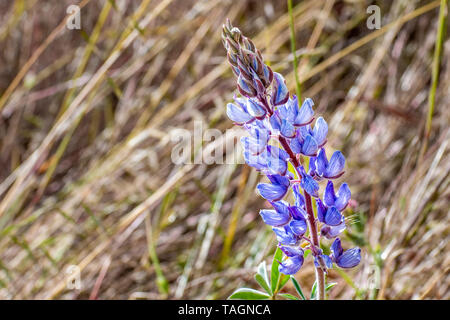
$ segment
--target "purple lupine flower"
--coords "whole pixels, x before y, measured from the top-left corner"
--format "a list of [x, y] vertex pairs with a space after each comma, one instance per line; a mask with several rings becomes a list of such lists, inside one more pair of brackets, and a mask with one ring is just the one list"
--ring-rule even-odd
[[320, 253], [314, 255], [314, 265], [319, 268], [320, 268], [325, 272], [327, 272], [327, 269], [331, 269], [332, 267], [332, 259], [328, 256], [324, 254], [323, 255], [321, 250], [320, 249]]
[[[270, 67], [263, 63], [262, 55], [250, 40], [241, 34], [240, 30], [232, 26], [228, 19], [223, 29], [223, 41], [232, 70], [237, 77], [237, 87], [242, 97], [234, 97], [235, 103], [227, 104], [227, 115], [236, 124], [243, 127], [250, 135], [241, 139], [245, 162], [267, 176], [269, 183], [258, 183], [257, 189], [261, 196], [270, 202], [273, 208], [259, 211], [263, 221], [273, 229], [285, 259], [279, 262], [279, 271], [286, 274], [296, 274], [304, 263], [304, 248], [311, 249], [315, 267], [325, 273], [334, 263], [341, 268], [352, 268], [360, 262], [361, 257], [359, 247], [344, 251], [337, 236], [345, 230], [345, 219], [343, 213], [351, 197], [350, 189], [346, 183], [341, 184], [336, 194], [332, 180], [340, 177], [344, 174], [345, 158], [340, 151], [335, 151], [328, 160], [324, 146], [327, 142], [328, 126], [323, 117], [319, 117], [314, 121], [313, 101], [309, 98], [305, 99], [301, 105], [294, 94], [291, 98], [283, 75], [272, 71]], [[320, 239], [334, 239], [331, 247], [332, 255], [325, 255], [320, 247]], [[296, 203], [291, 204], [283, 199], [291, 189]], [[318, 181], [328, 179], [321, 199]], [[317, 203], [317, 219], [312, 209], [312, 198]], [[288, 171], [290, 161], [295, 173]], [[271, 143], [270, 139], [277, 139], [276, 143]], [[302, 163], [309, 163], [307, 169]]]
[[278, 73], [274, 72], [274, 82], [272, 86], [272, 92], [271, 101], [273, 106], [283, 105], [284, 104], [288, 101], [289, 97], [289, 92], [284, 79], [282, 75]]
[[275, 210], [270, 210], [266, 209], [260, 210], [260, 214], [264, 222], [269, 225], [275, 227], [280, 227], [286, 225], [291, 219], [291, 214], [289, 208], [289, 204], [283, 201], [276, 202], [271, 202], [271, 203]]
[[261, 183], [257, 185], [257, 188], [262, 197], [270, 201], [277, 201], [283, 198], [286, 193], [287, 193], [290, 183], [289, 179], [287, 177], [280, 175], [269, 175], [267, 176], [271, 183]]
[[254, 118], [248, 113], [246, 109], [243, 109], [231, 103], [227, 103], [227, 114], [229, 118], [237, 124], [242, 124], [250, 122], [254, 120]]
[[291, 275], [295, 274], [299, 271], [303, 264], [304, 260], [304, 256], [302, 255], [296, 255], [298, 256], [289, 257], [283, 262], [279, 262], [279, 271], [287, 275]]
[[335, 151], [331, 157], [329, 161], [328, 161], [325, 150], [324, 148], [321, 148], [318, 155], [315, 159], [316, 176], [321, 177], [328, 179], [334, 179], [338, 178], [343, 175], [344, 171], [343, 171], [345, 163], [345, 158], [340, 151]]
[[301, 238], [293, 232], [290, 226], [286, 225], [282, 227], [276, 227], [272, 228], [275, 233], [277, 237], [278, 242], [283, 245], [294, 246], [298, 245], [300, 242]]
[[329, 207], [325, 206], [321, 200], [317, 199], [316, 201], [317, 205], [317, 216], [319, 221], [327, 225], [332, 226], [336, 226], [343, 222], [344, 218], [344, 217], [335, 206], [331, 206]]
[[282, 273], [290, 275], [292, 274], [296, 274], [299, 270], [303, 264], [304, 260], [304, 249], [296, 247], [279, 245], [279, 247], [283, 253], [288, 257], [284, 262], [279, 262], [280, 266], [279, 268]]
[[328, 206], [334, 206], [340, 211], [344, 210], [346, 208], [351, 197], [351, 192], [347, 184], [348, 183], [343, 183], [339, 189], [337, 195], [336, 194], [335, 195], [333, 181], [329, 180], [325, 189], [324, 194], [324, 203]]
[[361, 249], [357, 247], [350, 249], [344, 251], [341, 245], [341, 242], [339, 238], [336, 238], [331, 247], [332, 254], [331, 255], [331, 260], [335, 263], [342, 268], [352, 268], [358, 265], [361, 259]]
[[303, 167], [299, 167], [299, 172], [301, 176], [300, 185], [303, 189], [306, 192], [311, 196], [317, 198], [318, 196], [319, 186], [316, 180], [314, 180], [311, 176], [306, 173]]

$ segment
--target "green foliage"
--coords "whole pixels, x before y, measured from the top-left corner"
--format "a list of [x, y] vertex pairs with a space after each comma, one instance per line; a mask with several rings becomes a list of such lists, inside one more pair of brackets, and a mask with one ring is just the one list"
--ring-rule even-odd
[[[270, 280], [269, 279], [266, 263], [265, 260], [258, 265], [257, 272], [254, 277], [257, 282], [263, 290], [262, 291], [246, 288], [242, 288], [238, 289], [231, 294], [227, 299], [240, 299], [245, 300], [268, 299], [275, 300], [278, 296], [290, 300], [305, 300], [303, 293], [301, 291], [300, 286], [293, 277], [280, 273], [278, 269], [279, 263], [282, 259], [282, 252], [280, 248], [277, 248], [275, 252], [271, 267]], [[300, 298], [288, 293], [281, 293], [280, 290], [285, 286], [289, 279], [293, 279], [294, 285], [299, 293]]]
[[270, 298], [270, 295], [260, 291], [248, 288], [239, 288], [234, 292], [230, 295], [228, 299], [232, 299], [251, 300], [264, 300]]
[[272, 292], [276, 293], [279, 285], [280, 275], [278, 267], [279, 265], [279, 261], [281, 261], [282, 257], [282, 253], [281, 249], [277, 247], [274, 256], [271, 269], [271, 284]]
[[311, 290], [310, 295], [310, 300], [312, 300], [316, 299], [317, 287], [317, 282], [314, 282], [314, 283]]
[[290, 278], [293, 283], [294, 287], [299, 295], [302, 299], [302, 300], [306, 300], [306, 299], [305, 295], [304, 295], [300, 285], [297, 280], [296, 280], [294, 276], [291, 276]]

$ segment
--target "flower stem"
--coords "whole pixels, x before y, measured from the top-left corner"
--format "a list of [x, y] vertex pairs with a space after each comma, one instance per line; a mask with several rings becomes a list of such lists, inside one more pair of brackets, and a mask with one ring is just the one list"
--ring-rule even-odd
[[[312, 241], [315, 246], [320, 247], [319, 239], [318, 238], [316, 222], [314, 217], [314, 213], [312, 207], [312, 200], [310, 195], [305, 191], [304, 192], [305, 201], [306, 205], [306, 209], [308, 216], [308, 224], [311, 234], [310, 236]], [[316, 267], [316, 277], [318, 294], [317, 297], [318, 300], [325, 300], [325, 275], [323, 271], [320, 267]]]
[[[309, 194], [304, 190], [303, 191], [306, 205], [306, 209], [308, 217], [307, 223], [310, 231], [312, 244], [317, 247], [321, 247], [320, 246], [317, 230], [317, 227], [312, 206], [312, 200]], [[316, 271], [317, 293], [318, 291], [317, 300], [325, 300], [325, 275], [323, 271], [320, 267], [316, 267]], [[297, 172], [298, 177], [300, 180], [300, 173], [297, 171], [301, 164], [290, 147], [285, 137], [280, 135], [279, 140], [284, 150], [288, 153], [289, 157]], [[270, 107], [265, 97], [259, 99], [268, 111], [269, 115], [273, 115], [273, 111]]]
[[[317, 230], [317, 227], [312, 206], [312, 200], [310, 195], [304, 190], [303, 191], [306, 205], [306, 209], [308, 217], [307, 221], [310, 232], [310, 237], [313, 245], [317, 247], [321, 247], [320, 246]], [[316, 267], [316, 277], [318, 293], [317, 298], [319, 300], [325, 300], [325, 276], [323, 271], [320, 267]], [[284, 137], [280, 136], [279, 140], [284, 149], [288, 153], [295, 168], [297, 170], [300, 165], [299, 161], [295, 156], [288, 143]]]

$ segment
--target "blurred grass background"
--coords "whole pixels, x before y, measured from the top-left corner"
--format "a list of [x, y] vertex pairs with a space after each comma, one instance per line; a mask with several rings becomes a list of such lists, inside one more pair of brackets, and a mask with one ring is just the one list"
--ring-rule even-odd
[[[288, 9], [286, 1], [116, 0], [112, 1], [0, 0], [0, 299], [181, 299], [223, 299], [239, 286], [257, 287], [252, 275], [260, 261], [271, 261], [276, 242], [272, 231], [262, 223], [257, 211], [267, 205], [254, 191], [261, 176], [245, 165], [195, 164], [175, 165], [170, 158], [174, 144], [170, 133], [175, 129], [193, 130], [195, 121], [201, 121], [204, 128], [230, 129], [232, 124], [225, 115], [225, 107], [235, 92], [235, 79], [227, 65], [220, 37], [222, 24], [227, 17], [247, 35], [251, 37], [273, 69], [285, 75], [292, 93], [296, 91]], [[450, 47], [446, 1], [413, 1], [307, 0], [293, 2], [292, 19], [302, 96], [314, 98], [316, 109], [329, 123], [329, 145], [344, 152], [347, 158], [346, 173], [341, 180], [349, 183], [356, 206], [346, 213], [351, 223], [345, 235], [346, 246], [359, 245], [364, 251], [361, 265], [348, 273], [332, 270], [328, 282], [338, 282], [329, 295], [333, 299], [449, 299], [450, 122]], [[67, 7], [73, 3], [81, 6], [81, 30], [66, 29]], [[368, 30], [366, 8], [373, 3], [381, 8], [381, 30]], [[314, 280], [312, 264], [306, 263], [296, 277], [304, 288], [310, 288]], [[81, 290], [67, 289], [67, 267], [79, 266]], [[199, 154], [218, 141], [192, 147]]]

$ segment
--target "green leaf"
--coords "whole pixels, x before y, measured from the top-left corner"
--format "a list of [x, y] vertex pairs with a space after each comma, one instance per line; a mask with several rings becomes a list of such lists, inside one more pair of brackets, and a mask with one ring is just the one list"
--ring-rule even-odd
[[317, 286], [317, 282], [314, 282], [314, 283], [311, 290], [310, 296], [310, 300], [314, 300], [316, 297]]
[[290, 278], [293, 283], [294, 286], [297, 292], [302, 299], [302, 300], [306, 300], [306, 298], [302, 291], [301, 287], [297, 280], [296, 280], [294, 276], [291, 276]]
[[285, 286], [288, 281], [289, 281], [290, 277], [291, 276], [287, 275], [281, 273], [279, 284], [277, 290], [278, 291], [279, 291]]
[[272, 292], [270, 286], [266, 281], [261, 274], [258, 273], [254, 275], [255, 279], [262, 288], [270, 295], [272, 295]]
[[266, 292], [270, 295], [272, 295], [272, 291], [270, 287], [270, 283], [268, 277], [268, 275], [265, 260], [258, 265], [257, 271], [258, 269], [256, 276], [255, 274], [255, 279]]
[[338, 284], [336, 283], [331, 283], [327, 284], [327, 285], [325, 289], [325, 292], [327, 292], [333, 287]]
[[248, 288], [239, 288], [231, 294], [228, 298], [229, 299], [253, 300], [264, 300], [269, 298], [271, 297], [267, 294], [263, 292], [256, 290]]
[[271, 269], [271, 284], [272, 292], [277, 292], [277, 289], [279, 285], [279, 280], [280, 274], [278, 269], [279, 265], [278, 261], [282, 261], [282, 253], [281, 249], [277, 247], [274, 256]]
[[299, 298], [295, 296], [288, 293], [281, 293], [283, 294], [278, 294], [281, 296], [287, 299], [292, 300], [300, 300]]
[[271, 283], [269, 282], [267, 270], [266, 264], [265, 260], [258, 265], [258, 274], [260, 274], [263, 278], [267, 284]]

